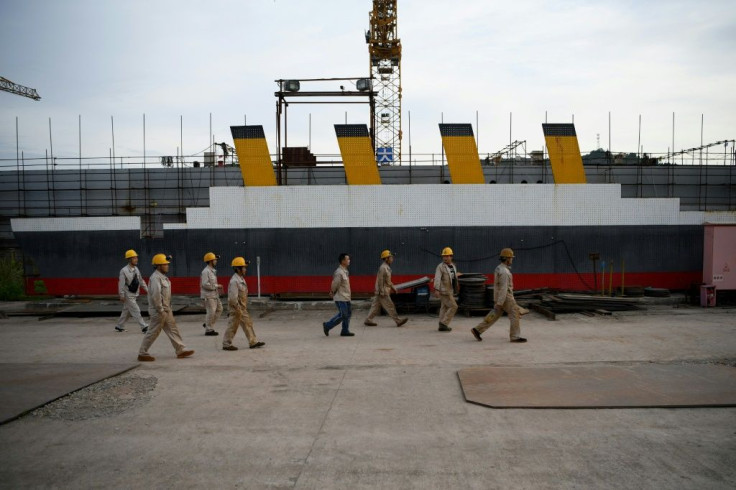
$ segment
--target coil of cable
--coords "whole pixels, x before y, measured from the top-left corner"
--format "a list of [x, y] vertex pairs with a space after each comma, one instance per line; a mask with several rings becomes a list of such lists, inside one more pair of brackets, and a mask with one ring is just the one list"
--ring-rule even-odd
[[486, 289], [485, 284], [487, 279], [485, 275], [480, 273], [466, 273], [457, 279], [460, 285], [459, 304], [464, 307], [471, 308], [486, 308]]
[[485, 305], [488, 309], [489, 308], [493, 307], [494, 301], [494, 286], [492, 285], [487, 285], [485, 288]]

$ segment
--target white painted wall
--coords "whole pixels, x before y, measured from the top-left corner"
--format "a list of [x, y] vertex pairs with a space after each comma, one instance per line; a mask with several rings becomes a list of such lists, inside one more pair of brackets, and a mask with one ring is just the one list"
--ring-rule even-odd
[[[470, 185], [415, 184], [384, 186], [332, 186], [232, 187], [210, 187], [210, 208], [187, 208], [187, 222], [182, 224], [164, 224], [164, 230], [188, 229], [382, 227], [453, 226], [596, 226], [619, 225], [700, 225], [706, 223], [736, 223], [736, 211], [703, 212], [695, 211], [680, 212], [679, 198], [621, 198], [621, 184], [523, 185], [519, 184]], [[76, 218], [25, 218], [12, 220], [13, 232], [40, 231], [140, 230], [140, 217], [80, 217]]]
[[[242, 228], [389, 227], [446, 226], [574, 226], [703, 224], [706, 212], [680, 212], [679, 198], [621, 198], [621, 184], [553, 185], [424, 185], [416, 184], [400, 186], [306, 186], [231, 188], [210, 188], [210, 208], [187, 209], [187, 224], [166, 224], [164, 229]], [[727, 222], [736, 222], [736, 212], [706, 213], [709, 217]]]

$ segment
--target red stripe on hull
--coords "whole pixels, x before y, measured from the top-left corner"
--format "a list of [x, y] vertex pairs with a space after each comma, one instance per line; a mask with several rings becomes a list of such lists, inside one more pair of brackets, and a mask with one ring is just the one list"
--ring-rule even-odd
[[[117, 295], [117, 278], [30, 278], [26, 280], [26, 294], [34, 295], [34, 282], [40, 280], [44, 282], [48, 294], [53, 296], [74, 295]], [[593, 274], [559, 273], [561, 274], [514, 274], [514, 284], [516, 290], [543, 288], [588, 291], [594, 284]], [[626, 272], [624, 277], [625, 285], [649, 286], [674, 290], [688, 290], [693, 283], [700, 283], [702, 279], [702, 271], [678, 271], [676, 272]], [[269, 276], [261, 278], [261, 294], [268, 295], [276, 293], [294, 292], [299, 293], [328, 292], [331, 281], [331, 276]], [[173, 294], [199, 295], [199, 277], [171, 277]], [[351, 276], [351, 289], [357, 293], [369, 293], [373, 291], [376, 276]], [[423, 277], [422, 275], [394, 275], [394, 282], [399, 283]], [[247, 276], [246, 281], [251, 294], [257, 294], [257, 278]], [[621, 288], [621, 273], [613, 272], [613, 289]], [[609, 286], [610, 275], [606, 275], [604, 279], [598, 274], [597, 284], [600, 291], [602, 279], [607, 290]], [[218, 278], [226, 291], [230, 276]]]

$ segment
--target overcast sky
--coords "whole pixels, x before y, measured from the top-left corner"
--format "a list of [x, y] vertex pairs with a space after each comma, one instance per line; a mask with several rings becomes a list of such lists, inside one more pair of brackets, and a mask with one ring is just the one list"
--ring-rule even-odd
[[[42, 155], [49, 146], [49, 117], [52, 122], [54, 154], [62, 158], [78, 156], [78, 116], [82, 119], [82, 155], [106, 156], [112, 146], [110, 116], [114, 117], [116, 155], [137, 156], [143, 153], [142, 117], [146, 115], [147, 155], [175, 155], [179, 144], [179, 116], [183, 116], [183, 153], [201, 152], [208, 145], [210, 112], [216, 141], [232, 142], [229, 126], [244, 123], [264, 125], [271, 153], [275, 151], [275, 78], [367, 76], [369, 68], [365, 37], [371, 0], [112, 1], [108, 0], [1, 0], [0, 5], [0, 76], [39, 90], [41, 102], [0, 91], [0, 158], [16, 158], [16, 115], [19, 119], [20, 149], [27, 156]], [[478, 110], [480, 153], [497, 151], [509, 142], [509, 113], [513, 113], [511, 139], [527, 141], [527, 151], [542, 149], [545, 111], [549, 122], [571, 122], [573, 115], [583, 153], [600, 146], [608, 149], [608, 113], [612, 112], [612, 150], [636, 152], [639, 116], [643, 116], [641, 143], [647, 152], [666, 152], [672, 143], [672, 114], [676, 112], [675, 149], [700, 146], [701, 113], [704, 117], [704, 143], [736, 137], [736, 9], [732, 0], [679, 1], [639, 0], [568, 1], [398, 0], [399, 32], [403, 47], [402, 70], [405, 156], [408, 149], [408, 110], [411, 114], [411, 140], [413, 153], [439, 153], [441, 145], [437, 124], [443, 115], [445, 122], [474, 124]], [[339, 153], [332, 124], [345, 122], [368, 124], [367, 106], [292, 106], [289, 111], [289, 146], [307, 145], [309, 113], [312, 117], [312, 150], [316, 153]]]

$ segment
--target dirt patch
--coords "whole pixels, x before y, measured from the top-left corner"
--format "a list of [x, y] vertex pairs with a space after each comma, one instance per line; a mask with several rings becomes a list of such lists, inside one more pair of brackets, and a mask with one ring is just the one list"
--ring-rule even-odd
[[124, 375], [109, 378], [67, 395], [31, 412], [31, 416], [75, 421], [96, 418], [115, 416], [131, 409], [144, 405], [152, 398], [157, 382], [157, 378], [153, 376], [142, 376], [134, 374]]

